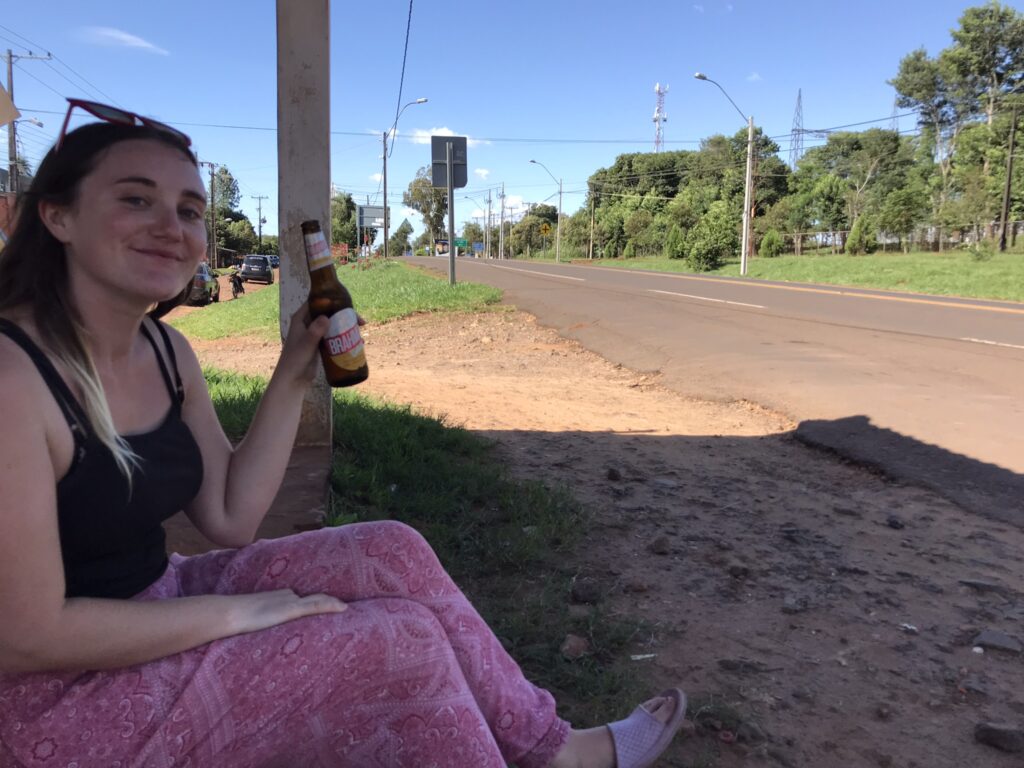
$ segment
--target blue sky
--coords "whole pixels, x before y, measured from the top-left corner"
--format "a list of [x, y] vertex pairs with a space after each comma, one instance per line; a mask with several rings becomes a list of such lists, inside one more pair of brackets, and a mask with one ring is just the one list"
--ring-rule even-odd
[[[482, 211], [464, 193], [482, 202], [503, 183], [510, 208], [544, 200], [557, 205], [557, 185], [532, 158], [563, 179], [565, 213], [581, 207], [587, 177], [622, 153], [654, 150], [655, 83], [667, 84], [665, 149], [695, 148], [702, 137], [743, 129], [741, 117], [716, 87], [692, 78], [698, 69], [718, 81], [768, 135], [778, 136], [786, 159], [798, 88], [802, 90], [805, 128], [823, 128], [877, 119], [888, 128], [895, 94], [888, 84], [902, 57], [920, 45], [933, 54], [950, 43], [949, 31], [970, 2], [963, 0], [817, 0], [669, 2], [665, 0], [521, 1], [514, 4], [444, 0], [414, 0], [402, 103], [424, 96], [430, 101], [404, 111], [389, 164], [389, 196], [395, 225], [403, 219], [401, 195], [418, 168], [430, 163], [429, 135], [448, 132], [469, 137], [469, 185], [456, 199], [457, 226]], [[0, 23], [0, 45], [17, 53], [49, 51], [60, 60], [15, 62], [15, 101], [24, 114], [45, 125], [19, 124], [25, 153], [35, 164], [59, 131], [68, 95], [109, 102], [176, 124], [191, 135], [201, 159], [227, 165], [241, 184], [243, 210], [256, 221], [256, 195], [264, 195], [265, 233], [277, 231], [275, 4], [266, 0], [180, 0], [173, 2], [38, 0], [34, 3], [8, 3]], [[409, 4], [406, 0], [331, 3], [332, 163], [331, 180], [362, 203], [380, 204], [381, 135], [395, 117]], [[898, 126], [909, 131], [916, 121], [904, 116]], [[417, 214], [407, 213], [418, 233], [422, 226]]]

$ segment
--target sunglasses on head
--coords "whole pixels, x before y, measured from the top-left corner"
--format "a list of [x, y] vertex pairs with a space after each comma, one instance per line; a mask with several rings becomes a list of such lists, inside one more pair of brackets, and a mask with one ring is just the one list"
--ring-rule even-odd
[[140, 125], [169, 134], [183, 141], [186, 146], [191, 146], [191, 140], [188, 135], [166, 124], [120, 108], [80, 99], [68, 98], [69, 107], [54, 150], [59, 151], [65, 137], [73, 110], [77, 107], [106, 122], [117, 124], [133, 126]]

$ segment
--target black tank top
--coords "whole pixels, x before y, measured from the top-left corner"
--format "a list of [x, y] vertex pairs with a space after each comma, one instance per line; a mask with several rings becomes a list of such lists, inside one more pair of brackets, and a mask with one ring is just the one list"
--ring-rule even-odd
[[57, 483], [57, 512], [67, 597], [127, 598], [142, 591], [160, 577], [168, 565], [162, 522], [184, 508], [198, 493], [203, 477], [202, 457], [194, 436], [180, 416], [184, 393], [171, 341], [161, 323], [155, 323], [164, 343], [174, 374], [173, 382], [158, 345], [144, 323], [141, 330], [152, 346], [172, 403], [163, 423], [149, 432], [123, 437], [140, 459], [130, 486], [115, 462], [112, 452], [97, 439], [81, 406], [42, 350], [16, 325], [0, 317], [0, 331], [18, 344], [32, 359], [57, 402], [73, 434], [75, 454], [67, 474]]

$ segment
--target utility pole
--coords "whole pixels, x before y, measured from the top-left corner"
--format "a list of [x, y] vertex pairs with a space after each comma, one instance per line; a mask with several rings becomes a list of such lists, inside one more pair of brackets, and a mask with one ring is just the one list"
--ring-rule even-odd
[[216, 207], [216, 189], [215, 174], [216, 164], [208, 161], [198, 161], [200, 166], [208, 166], [210, 175], [210, 230], [211, 234], [209, 264], [214, 268], [219, 268], [217, 261]]
[[502, 183], [502, 190], [500, 194], [501, 205], [500, 210], [499, 245], [498, 259], [504, 259], [504, 229], [505, 207], [505, 200], [504, 183]]
[[262, 210], [261, 205], [263, 199], [268, 199], [268, 196], [262, 195], [250, 195], [251, 198], [257, 200], [258, 208], [258, 245], [260, 252], [262, 249], [262, 224], [264, 220], [262, 216]]
[[1007, 245], [1007, 232], [1009, 216], [1011, 184], [1013, 168], [1013, 156], [1015, 149], [1015, 137], [1017, 118], [1017, 108], [1015, 105], [1012, 111], [1010, 130], [1005, 184], [1004, 190], [999, 242], [999, 252], [1005, 252]]
[[588, 253], [588, 259], [593, 260], [593, 247], [595, 223], [595, 193], [591, 192], [590, 206], [591, 210], [590, 235]]
[[742, 247], [740, 273], [743, 277], [747, 274], [748, 260], [748, 251], [750, 242], [751, 228], [752, 187], [753, 165], [754, 128], [752, 115], [748, 120], [748, 134], [744, 201]]
[[[17, 155], [16, 121], [12, 121], [8, 126], [8, 158], [9, 172], [8, 191], [14, 194], [18, 191], [19, 172]], [[6, 53], [7, 65], [7, 91], [12, 104], [15, 104], [15, 96], [13, 76], [13, 64], [15, 59], [22, 59], [47, 61], [52, 59], [52, 55], [48, 53], [44, 56], [35, 56], [31, 51], [26, 55], [14, 55], [11, 49], [7, 49]]]
[[487, 259], [491, 258], [491, 190], [488, 188], [488, 204], [485, 233], [485, 251]]
[[383, 172], [382, 176], [383, 192], [384, 220], [384, 232], [383, 253], [385, 262], [389, 255], [389, 246], [388, 242], [389, 230], [389, 211], [387, 181], [387, 158], [388, 148], [387, 144], [388, 130], [382, 134], [383, 152]]

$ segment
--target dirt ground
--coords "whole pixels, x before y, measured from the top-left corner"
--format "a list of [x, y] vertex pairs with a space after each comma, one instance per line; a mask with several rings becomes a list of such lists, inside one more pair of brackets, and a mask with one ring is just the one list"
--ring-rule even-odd
[[[593, 523], [578, 554], [579, 577], [594, 583], [606, 611], [645, 620], [652, 629], [635, 644], [637, 673], [683, 688], [705, 710], [693, 713], [702, 725], [675, 742], [663, 766], [1020, 766], [1020, 758], [974, 740], [978, 722], [1024, 725], [1024, 682], [1018, 637], [1024, 637], [1024, 532], [968, 513], [930, 492], [898, 484], [801, 444], [791, 437], [792, 420], [751, 403], [690, 400], [660, 386], [656, 377], [614, 366], [514, 310], [475, 315], [423, 316], [365, 329], [371, 377], [360, 389], [436, 414], [497, 440], [512, 473], [567, 486], [589, 509]], [[278, 349], [234, 340], [194, 343], [204, 364], [266, 375]]]

